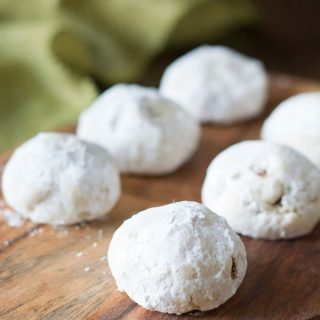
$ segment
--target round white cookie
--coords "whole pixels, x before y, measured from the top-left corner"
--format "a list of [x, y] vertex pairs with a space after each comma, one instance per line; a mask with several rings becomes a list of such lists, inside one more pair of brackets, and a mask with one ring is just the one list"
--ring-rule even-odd
[[246, 141], [234, 145], [221, 152], [211, 163], [208, 169], [202, 190], [202, 199], [203, 203], [218, 214], [224, 216], [230, 225], [236, 232], [256, 238], [274, 239], [283, 238], [291, 238], [304, 235], [310, 232], [320, 219], [320, 171], [306, 158], [291, 148], [262, 141]]
[[80, 138], [96, 143], [106, 148], [116, 159], [122, 172], [142, 174], [164, 174], [174, 171], [192, 156], [198, 145], [200, 133], [200, 124], [175, 103], [168, 99], [161, 96], [156, 89], [132, 85], [119, 84], [106, 91], [86, 110], [81, 115], [78, 126], [77, 133]]
[[127, 293], [131, 299], [145, 308], [151, 310], [175, 314], [179, 314], [195, 310], [206, 311], [217, 307], [233, 296], [244, 278], [247, 265], [245, 248], [241, 240], [228, 225], [224, 218], [218, 216], [202, 205], [195, 202], [183, 201], [145, 210], [125, 221], [114, 234], [108, 252], [108, 261], [119, 290]]
[[245, 56], [231, 49], [221, 46], [210, 46], [206, 45], [195, 49], [174, 61], [165, 71], [160, 83], [160, 91], [166, 96], [174, 100], [196, 117], [196, 118], [205, 123], [212, 122], [227, 124], [248, 119], [256, 116], [262, 112], [266, 101], [267, 91], [267, 76], [263, 64], [259, 61]]
[[286, 100], [279, 105], [264, 122], [261, 134], [262, 138], [266, 140], [290, 146], [300, 152], [311, 160], [320, 169], [320, 92], [312, 92], [310, 93], [305, 93], [294, 96]]
[[85, 220], [92, 220], [106, 215], [114, 206], [120, 195], [120, 182], [118, 170], [113, 160], [106, 150], [96, 145], [79, 140], [75, 135], [58, 133], [40, 133], [16, 149], [6, 166], [3, 174], [2, 187], [5, 200], [10, 206], [24, 217], [30, 219], [36, 223], [43, 223], [56, 225], [76, 223]]

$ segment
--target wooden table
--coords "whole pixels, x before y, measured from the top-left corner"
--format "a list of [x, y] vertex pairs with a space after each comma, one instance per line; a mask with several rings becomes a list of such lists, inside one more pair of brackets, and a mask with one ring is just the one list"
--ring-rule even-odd
[[[283, 99], [299, 92], [314, 90], [320, 90], [320, 84], [311, 81], [283, 76], [273, 75], [271, 79], [271, 97], [265, 114], [258, 119], [241, 124], [228, 127], [204, 126], [200, 148], [194, 158], [175, 173], [164, 177], [141, 177], [127, 176], [122, 179], [123, 194], [117, 206], [106, 220], [76, 226], [55, 228], [26, 222], [23, 226], [16, 228], [9, 228], [4, 220], [0, 220], [0, 320], [39, 319], [62, 319], [66, 320], [81, 319], [131, 320], [154, 319], [248, 319], [315, 319], [320, 319], [320, 225], [310, 235], [299, 239], [288, 241], [263, 241], [242, 237], [247, 249], [248, 261], [248, 269], [244, 281], [236, 295], [226, 303], [217, 309], [206, 313], [195, 312], [179, 316], [173, 316], [145, 310], [134, 303], [123, 293], [117, 291], [109, 270], [105, 255], [113, 232], [124, 220], [141, 209], [180, 200], [193, 200], [200, 201], [200, 190], [208, 164], [215, 155], [229, 145], [242, 140], [258, 138], [261, 123], [268, 112]], [[0, 163], [4, 164], [9, 156], [2, 156]]]

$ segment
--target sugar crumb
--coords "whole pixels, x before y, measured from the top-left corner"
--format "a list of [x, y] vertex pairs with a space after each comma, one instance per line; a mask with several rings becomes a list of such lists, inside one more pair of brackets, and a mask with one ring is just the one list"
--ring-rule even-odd
[[102, 239], [104, 234], [104, 230], [103, 229], [99, 229], [97, 233], [98, 233], [98, 239], [101, 240]]
[[81, 257], [85, 255], [84, 254], [83, 252], [77, 252], [76, 255], [77, 257]]

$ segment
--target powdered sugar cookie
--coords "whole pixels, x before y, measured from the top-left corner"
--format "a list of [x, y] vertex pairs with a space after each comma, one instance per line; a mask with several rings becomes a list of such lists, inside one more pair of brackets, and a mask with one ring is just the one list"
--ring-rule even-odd
[[216, 213], [225, 217], [230, 225], [236, 232], [256, 238], [274, 239], [283, 238], [291, 238], [307, 234], [312, 230], [320, 218], [320, 171], [306, 158], [290, 148], [262, 141], [247, 141], [233, 145], [222, 152], [210, 163], [202, 190], [202, 202]]
[[286, 100], [279, 105], [264, 122], [261, 134], [262, 138], [269, 141], [290, 146], [310, 159], [320, 169], [320, 92], [310, 92], [296, 95]]
[[161, 96], [156, 89], [143, 87], [135, 85], [127, 85], [121, 84], [113, 87], [102, 94], [80, 117], [77, 133], [80, 138], [96, 143], [106, 148], [116, 159], [122, 172], [145, 174], [164, 174], [174, 171], [189, 159], [197, 149], [200, 133], [200, 127], [196, 120], [194, 119], [175, 103], [168, 99]]
[[120, 290], [126, 292], [130, 298], [147, 309], [168, 313], [179, 314], [194, 310], [200, 310], [204, 311], [216, 308], [233, 296], [244, 278], [247, 265], [245, 248], [240, 239], [228, 225], [224, 218], [218, 216], [202, 205], [194, 202], [183, 201], [145, 210], [126, 220], [114, 234], [109, 248], [108, 257], [110, 268]]
[[93, 144], [81, 141], [75, 135], [58, 133], [40, 133], [16, 149], [5, 168], [3, 175], [2, 186], [4, 197], [7, 203], [21, 215], [37, 223], [44, 223], [56, 225], [61, 224], [69, 224], [99, 218], [107, 214], [114, 206], [120, 195], [120, 182], [118, 170], [113, 160], [105, 149]]
[[174, 61], [165, 71], [161, 80], [160, 91], [166, 96], [177, 102], [189, 112], [202, 122], [215, 122], [225, 124], [231, 123], [248, 119], [260, 114], [264, 107], [267, 93], [267, 76], [262, 63], [259, 61], [245, 56], [231, 49], [221, 46], [210, 46], [206, 45], [195, 49]]

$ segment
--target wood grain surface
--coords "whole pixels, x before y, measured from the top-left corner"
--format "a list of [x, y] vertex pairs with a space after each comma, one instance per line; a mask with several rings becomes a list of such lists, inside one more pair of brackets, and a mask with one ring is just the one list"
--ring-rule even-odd
[[[224, 148], [241, 140], [258, 138], [261, 124], [264, 118], [277, 103], [291, 95], [306, 91], [320, 90], [320, 84], [316, 82], [279, 75], [271, 75], [270, 100], [265, 114], [258, 119], [230, 127], [214, 126], [204, 126], [200, 148], [193, 159], [172, 175], [161, 177], [142, 177], [126, 176], [122, 178], [123, 193], [117, 206], [106, 220], [68, 227], [53, 228], [28, 222], [17, 228], [9, 228], [4, 219], [0, 217], [0, 319], [17, 320], [24, 319], [95, 319], [115, 320], [122, 319], [134, 320], [153, 319], [269, 319], [320, 319], [320, 225], [310, 235], [299, 239], [288, 241], [263, 241], [242, 237], [247, 249], [248, 261], [248, 268], [246, 276], [236, 295], [218, 309], [205, 313], [197, 312], [176, 316], [147, 311], [134, 303], [123, 293], [117, 291], [105, 258], [109, 242], [114, 231], [124, 220], [141, 209], [180, 200], [191, 200], [200, 201], [200, 191], [207, 166], [213, 157]], [[4, 165], [8, 155], [1, 157], [0, 164]]]

